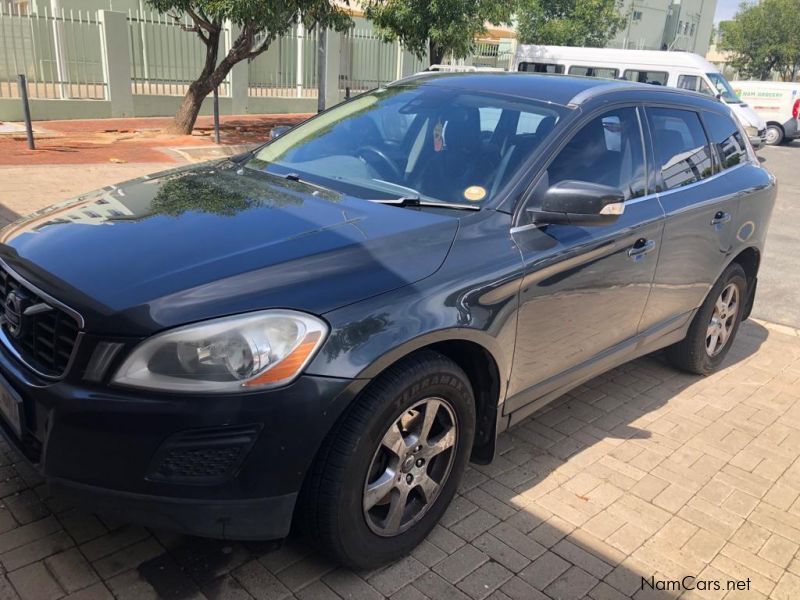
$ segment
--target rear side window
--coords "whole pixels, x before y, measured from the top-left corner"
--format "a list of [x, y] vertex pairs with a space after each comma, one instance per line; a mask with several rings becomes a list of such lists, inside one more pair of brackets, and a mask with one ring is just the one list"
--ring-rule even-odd
[[564, 74], [564, 67], [565, 66], [553, 63], [531, 62], [520, 62], [518, 69], [520, 71], [541, 73]]
[[682, 89], [686, 89], [703, 93], [710, 96], [714, 96], [715, 94], [711, 87], [707, 84], [703, 78], [697, 75], [679, 75], [677, 85], [678, 88]]
[[745, 140], [735, 122], [729, 117], [710, 112], [704, 112], [703, 117], [712, 146], [715, 148], [721, 169], [723, 170], [748, 161], [749, 157]]
[[614, 68], [583, 66], [570, 66], [568, 73], [571, 75], [583, 76], [610, 79], [616, 79], [618, 76], [618, 70]]
[[656, 159], [656, 168], [660, 171], [661, 181], [657, 183], [657, 191], [673, 189], [699, 181], [712, 174], [712, 163], [709, 145], [698, 114], [693, 111], [652, 107], [647, 109], [648, 119], [652, 135]]
[[668, 73], [657, 71], [633, 70], [626, 70], [623, 75], [624, 79], [635, 82], [666, 86], [668, 79]]
[[645, 164], [640, 126], [635, 108], [622, 108], [611, 111], [593, 119], [583, 126], [564, 147], [548, 167], [548, 176], [550, 186], [565, 180], [576, 180], [606, 185], [620, 189], [624, 194], [626, 200], [642, 196], [647, 193]]

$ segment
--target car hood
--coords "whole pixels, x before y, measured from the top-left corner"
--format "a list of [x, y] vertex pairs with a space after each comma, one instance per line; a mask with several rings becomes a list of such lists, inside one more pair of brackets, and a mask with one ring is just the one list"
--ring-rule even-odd
[[82, 314], [88, 331], [142, 336], [167, 327], [223, 315], [274, 307], [292, 308], [319, 314], [412, 283], [433, 274], [444, 261], [458, 227], [458, 219], [439, 213], [382, 205], [315, 188], [225, 161], [160, 173], [102, 189], [40, 211], [0, 231], [0, 257], [8, 266], [39, 288]]

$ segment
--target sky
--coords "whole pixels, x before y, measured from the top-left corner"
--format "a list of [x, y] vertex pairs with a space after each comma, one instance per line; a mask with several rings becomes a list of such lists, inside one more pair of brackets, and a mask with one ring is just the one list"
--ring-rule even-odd
[[731, 19], [736, 13], [741, 0], [718, 0], [714, 20], [715, 25], [721, 21]]

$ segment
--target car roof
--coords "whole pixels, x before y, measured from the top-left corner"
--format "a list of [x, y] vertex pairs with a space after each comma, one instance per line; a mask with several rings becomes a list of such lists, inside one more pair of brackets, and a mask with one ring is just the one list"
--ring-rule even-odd
[[472, 72], [460, 73], [424, 72], [393, 82], [392, 86], [413, 84], [469, 91], [488, 91], [525, 99], [549, 102], [565, 106], [578, 106], [600, 95], [616, 92], [635, 92], [648, 95], [651, 99], [653, 94], [667, 95], [676, 100], [713, 100], [699, 93], [662, 86], [627, 81], [565, 75], [545, 74], [537, 74], [524, 72]]

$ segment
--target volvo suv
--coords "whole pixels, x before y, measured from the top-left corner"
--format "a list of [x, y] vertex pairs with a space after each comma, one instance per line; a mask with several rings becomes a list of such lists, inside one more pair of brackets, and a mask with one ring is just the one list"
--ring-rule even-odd
[[355, 97], [242, 156], [167, 171], [92, 192], [15, 222], [0, 233], [0, 423], [6, 436], [40, 471], [53, 490], [93, 510], [144, 524], [213, 538], [283, 539], [294, 522], [324, 550], [346, 565], [370, 568], [409, 553], [431, 530], [453, 497], [466, 464], [492, 461], [496, 437], [565, 392], [617, 365], [661, 348], [677, 368], [704, 375], [720, 367], [751, 307], [777, 184], [758, 161], [727, 106], [701, 94], [628, 82], [517, 73], [448, 73], [415, 76]]

